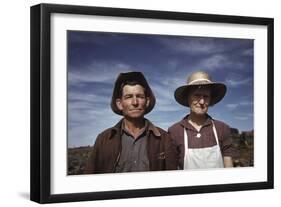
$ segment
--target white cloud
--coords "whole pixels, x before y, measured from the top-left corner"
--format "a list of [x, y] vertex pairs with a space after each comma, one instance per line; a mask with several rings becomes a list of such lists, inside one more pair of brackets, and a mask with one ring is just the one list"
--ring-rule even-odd
[[249, 85], [252, 83], [252, 78], [237, 79], [233, 79], [228, 78], [225, 80], [225, 84], [226, 82], [227, 86], [232, 87], [238, 87], [242, 86]]
[[229, 61], [225, 56], [221, 55], [215, 55], [205, 59], [204, 59], [200, 62], [199, 63], [197, 67], [200, 69], [205, 70], [212, 71], [223, 68], [224, 67], [229, 64], [228, 60]]
[[102, 45], [106, 45], [114, 43], [114, 42], [122, 40], [123, 38], [122, 36], [114, 33], [95, 32], [90, 32], [92, 33], [86, 32], [70, 31], [70, 39], [72, 43], [84, 43], [90, 45], [88, 44]]
[[232, 110], [236, 109], [239, 105], [240, 104], [226, 104], [226, 107], [231, 110]]
[[174, 92], [175, 88], [174, 85], [167, 85], [151, 84], [151, 87], [155, 96], [156, 96], [156, 105], [154, 110], [158, 111], [167, 112], [178, 111], [178, 103], [175, 101], [174, 96]]
[[242, 55], [247, 56], [253, 56], [254, 51], [252, 47], [251, 49], [244, 50], [242, 53]]
[[239, 103], [241, 106], [252, 106], [253, 104], [253, 102], [251, 101], [243, 101]]
[[253, 102], [249, 101], [241, 101], [243, 102], [236, 103], [232, 103], [226, 104], [227, 108], [232, 109], [234, 109], [240, 106], [252, 106], [253, 104]]
[[249, 119], [251, 117], [245, 116], [234, 116], [234, 118], [238, 120], [245, 121]]
[[68, 99], [70, 104], [74, 101], [84, 102], [91, 103], [110, 103], [111, 99], [111, 96], [109, 96], [103, 95], [105, 96], [93, 94], [89, 94], [82, 92], [69, 92], [68, 95]]
[[[235, 41], [229, 44], [224, 44], [224, 41], [216, 41], [215, 39], [203, 38], [183, 38], [179, 39], [173, 38], [159, 38], [159, 41], [167, 48], [171, 51], [178, 53], [186, 53], [187, 56], [192, 55], [200, 55], [202, 59], [196, 59], [188, 65], [188, 70], [194, 71], [197, 70], [210, 71], [214, 71], [231, 67], [236, 70], [244, 69], [245, 65], [244, 63], [235, 61], [228, 55], [232, 48], [236, 47]], [[254, 50], [248, 49], [243, 52], [243, 56], [244, 55], [250, 56]], [[167, 63], [175, 68], [179, 66], [176, 61], [172, 61]], [[183, 70], [187, 70], [184, 67]]]
[[110, 83], [114, 82], [118, 74], [122, 72], [127, 72], [133, 69], [132, 68], [131, 66], [125, 63], [117, 62], [101, 62], [93, 61], [92, 63], [87, 65], [82, 68], [70, 68], [68, 75], [69, 84], [79, 84], [87, 82], [95, 82], [106, 83]]
[[173, 86], [169, 87], [166, 87], [161, 84], [161, 85], [155, 83], [151, 83], [150, 86], [157, 99], [159, 98], [167, 100], [171, 100], [173, 99], [173, 95], [174, 91], [173, 90]]
[[85, 110], [89, 109], [93, 107], [93, 104], [92, 104], [88, 102], [80, 101], [77, 101], [73, 102], [68, 102], [68, 110], [72, 111], [73, 110]]
[[236, 103], [232, 103], [226, 104], [226, 107], [231, 111], [232, 111], [240, 107], [248, 106], [252, 106], [253, 104], [253, 102], [249, 101], [241, 101], [243, 102]]
[[69, 146], [82, 146], [92, 144], [98, 134], [107, 128], [113, 126], [117, 121], [120, 117], [117, 115], [115, 115], [110, 106], [111, 97], [104, 95], [104, 96], [93, 94], [89, 94], [81, 92], [75, 92], [71, 91], [73, 92], [69, 92], [68, 99], [69, 97], [68, 106], [68, 125], [69, 123], [68, 140]]
[[105, 106], [107, 107], [94, 108], [86, 110], [72, 110], [68, 116], [69, 120], [68, 139], [69, 146], [80, 146], [89, 145], [93, 144], [98, 134], [106, 129], [115, 125], [121, 118], [121, 116], [113, 114], [115, 113], [111, 110], [110, 106]]
[[159, 38], [159, 42], [161, 43], [170, 50], [176, 52], [182, 52], [195, 55], [198, 54], [208, 54], [221, 52], [225, 50], [225, 46], [223, 44], [219, 44], [212, 39], [198, 38], [190, 39], [189, 37], [187, 38], [180, 38], [182, 39], [174, 38]]

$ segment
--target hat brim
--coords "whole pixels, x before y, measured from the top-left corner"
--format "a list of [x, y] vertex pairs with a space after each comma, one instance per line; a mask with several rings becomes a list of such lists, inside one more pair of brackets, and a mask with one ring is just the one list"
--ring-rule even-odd
[[182, 86], [176, 89], [174, 96], [177, 102], [182, 105], [185, 106], [189, 107], [188, 100], [188, 95], [189, 95], [191, 90], [195, 88], [201, 87], [204, 88], [210, 88], [211, 90], [211, 99], [210, 106], [212, 106], [221, 101], [225, 95], [226, 93], [226, 85], [225, 85], [221, 83], [206, 83], [208, 84], [196, 85], [188, 85]]
[[147, 95], [149, 98], [149, 106], [146, 108], [145, 113], [146, 114], [148, 113], [154, 108], [156, 101], [155, 97], [145, 78], [141, 72], [131, 72], [127, 73], [120, 73], [116, 80], [113, 92], [111, 103], [111, 107], [113, 111], [114, 112], [119, 115], [123, 115], [122, 111], [118, 109], [118, 108], [116, 104], [116, 99], [119, 98], [119, 93], [121, 85], [125, 82], [130, 81], [134, 81], [138, 82], [145, 87], [147, 91]]

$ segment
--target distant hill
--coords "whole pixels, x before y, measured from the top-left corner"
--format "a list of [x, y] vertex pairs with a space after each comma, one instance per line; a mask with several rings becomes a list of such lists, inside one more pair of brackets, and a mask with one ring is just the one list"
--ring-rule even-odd
[[235, 155], [233, 158], [233, 162], [235, 167], [243, 167], [254, 166], [254, 130], [250, 130], [252, 131], [244, 131], [239, 134], [235, 133], [233, 133], [231, 134], [235, 151]]
[[68, 175], [73, 175], [84, 174], [87, 162], [90, 155], [91, 149], [91, 147], [89, 146], [84, 146], [80, 147], [74, 148], [69, 148], [68, 151]]

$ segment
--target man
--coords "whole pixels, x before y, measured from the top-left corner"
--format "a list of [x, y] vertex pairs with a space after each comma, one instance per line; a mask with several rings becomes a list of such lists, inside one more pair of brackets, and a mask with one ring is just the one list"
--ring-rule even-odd
[[177, 102], [182, 105], [190, 108], [190, 113], [179, 122], [170, 127], [168, 131], [171, 137], [177, 146], [179, 160], [178, 164], [180, 169], [220, 168], [227, 167], [233, 167], [232, 158], [233, 154], [232, 141], [230, 135], [230, 128], [224, 123], [214, 119], [207, 114], [209, 107], [214, 105], [223, 99], [226, 92], [226, 88], [225, 84], [212, 82], [211, 78], [207, 73], [200, 71], [192, 73], [187, 81], [187, 85], [177, 88], [174, 95]]
[[112, 111], [124, 117], [116, 125], [102, 132], [97, 138], [91, 154], [87, 168], [86, 173], [111, 173], [132, 172], [147, 171], [170, 170], [177, 169], [177, 163], [175, 146], [171, 144], [171, 139], [165, 131], [155, 126], [148, 120], [144, 118], [144, 115], [150, 112], [153, 108], [156, 102], [155, 97], [145, 78], [141, 72], [129, 72], [127, 73], [121, 73], [118, 77], [115, 83], [111, 104]]

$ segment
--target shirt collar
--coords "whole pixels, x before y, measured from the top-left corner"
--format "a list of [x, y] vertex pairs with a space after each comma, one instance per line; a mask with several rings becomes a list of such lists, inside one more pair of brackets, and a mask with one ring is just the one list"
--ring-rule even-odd
[[[189, 129], [194, 130], [194, 127], [189, 123], [188, 118], [189, 114], [185, 117], [184, 117], [180, 123], [183, 127]], [[207, 119], [203, 126], [202, 127], [202, 128], [206, 126], [208, 126], [212, 124], [212, 117], [207, 114]]]
[[[147, 132], [152, 132], [155, 136], [159, 138], [161, 135], [161, 134], [158, 128], [154, 125], [147, 119], [145, 119], [146, 125], [145, 123], [145, 128]], [[111, 128], [110, 138], [111, 138], [117, 133], [121, 135], [123, 130], [124, 130], [123, 124], [123, 120], [125, 119], [121, 119], [116, 125]]]
[[147, 129], [148, 131], [153, 133], [156, 137], [160, 137], [161, 135], [161, 134], [158, 128], [148, 120], [147, 121], [148, 125]]
[[[126, 128], [125, 123], [123, 118], [121, 126], [121, 134], [122, 136], [124, 132], [125, 133], [131, 136], [132, 136], [130, 131]], [[144, 126], [140, 131], [138, 135], [138, 137], [142, 135], [146, 132], [147, 132], [147, 130], [148, 124], [146, 120], [145, 119], [145, 124]]]

